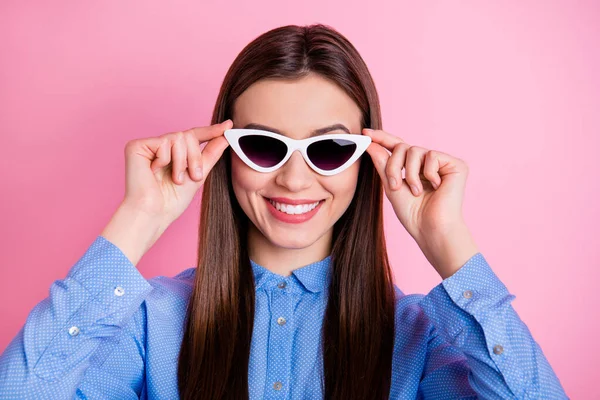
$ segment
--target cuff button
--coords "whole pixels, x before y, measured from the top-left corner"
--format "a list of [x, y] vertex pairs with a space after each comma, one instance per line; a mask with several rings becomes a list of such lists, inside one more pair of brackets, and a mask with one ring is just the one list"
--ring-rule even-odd
[[80, 329], [76, 326], [73, 326], [69, 328], [69, 331], [68, 331], [71, 336], [76, 336], [80, 333]]

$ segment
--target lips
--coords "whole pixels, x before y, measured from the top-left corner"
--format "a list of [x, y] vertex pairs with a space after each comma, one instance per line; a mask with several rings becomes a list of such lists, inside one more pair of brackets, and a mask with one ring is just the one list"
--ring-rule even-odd
[[322, 201], [324, 199], [317, 199], [313, 200], [307, 199], [291, 199], [283, 197], [275, 197], [267, 198], [266, 196], [266, 199], [274, 201], [279, 203], [292, 205], [296, 205], [311, 204]]
[[[319, 204], [315, 208], [308, 212], [303, 214], [288, 214], [280, 211], [276, 209], [269, 199], [265, 197], [265, 202], [270, 213], [274, 217], [278, 220], [285, 223], [294, 224], [302, 223], [307, 221], [311, 219], [319, 210], [325, 201], [319, 201]], [[306, 204], [305, 202], [300, 204]]]

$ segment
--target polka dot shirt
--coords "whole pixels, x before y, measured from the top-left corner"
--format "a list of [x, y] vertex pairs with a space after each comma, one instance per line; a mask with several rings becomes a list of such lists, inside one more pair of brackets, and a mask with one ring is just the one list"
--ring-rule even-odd
[[[48, 297], [34, 307], [23, 326], [0, 357], [0, 399], [177, 399], [177, 360], [183, 334], [185, 310], [193, 287], [195, 268], [186, 269], [174, 277], [160, 276], [146, 280], [118, 247], [99, 235], [64, 278], [53, 283]], [[444, 280], [427, 294], [405, 294], [396, 286], [396, 332], [393, 354], [390, 399], [567, 399], [566, 394], [538, 344], [511, 305], [514, 297], [494, 273], [481, 253], [477, 253], [453, 275]], [[323, 395], [320, 385], [323, 365], [320, 334], [326, 305], [332, 261], [329, 257], [295, 270], [285, 278], [251, 261], [256, 285], [255, 317], [248, 374], [250, 399], [320, 399]]]

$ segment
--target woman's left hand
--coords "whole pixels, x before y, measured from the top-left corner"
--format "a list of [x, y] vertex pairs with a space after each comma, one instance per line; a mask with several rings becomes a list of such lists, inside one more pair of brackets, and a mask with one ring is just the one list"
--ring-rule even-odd
[[[410, 145], [398, 137], [381, 130], [364, 129], [363, 133], [371, 137], [372, 141], [367, 150], [383, 182], [385, 192], [392, 205], [396, 215], [402, 224], [417, 243], [427, 258], [443, 279], [449, 277], [461, 267], [465, 262], [479, 251], [472, 238], [462, 216], [462, 206], [468, 171], [468, 166], [464, 161], [441, 152]], [[402, 178], [402, 168], [405, 168], [405, 179]]]

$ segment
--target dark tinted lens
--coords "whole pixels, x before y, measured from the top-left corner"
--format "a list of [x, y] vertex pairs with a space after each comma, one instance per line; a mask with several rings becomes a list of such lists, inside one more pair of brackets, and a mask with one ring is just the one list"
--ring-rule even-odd
[[355, 152], [357, 147], [355, 143], [351, 141], [342, 139], [327, 139], [313, 143], [307, 148], [307, 153], [311, 161], [319, 168], [327, 171], [336, 169], [348, 161]]
[[239, 139], [239, 144], [242, 150], [249, 159], [259, 166], [267, 168], [278, 164], [285, 156], [287, 152], [287, 146], [280, 140], [266, 136], [256, 135], [247, 135], [249, 136], [244, 136]]

